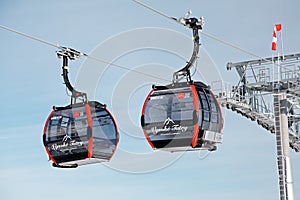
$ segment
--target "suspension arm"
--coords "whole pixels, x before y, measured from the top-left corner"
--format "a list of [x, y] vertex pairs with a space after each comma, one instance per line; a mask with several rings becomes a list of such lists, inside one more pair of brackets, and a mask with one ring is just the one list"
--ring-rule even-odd
[[194, 18], [190, 18], [185, 20], [187, 21], [184, 23], [188, 24], [186, 25], [193, 30], [193, 35], [194, 47], [192, 55], [189, 61], [183, 68], [176, 72], [188, 71], [195, 62], [197, 58], [197, 56], [199, 52], [199, 45], [200, 47], [199, 40], [199, 30], [202, 30], [202, 26], [198, 24], [198, 19]]
[[173, 83], [178, 82], [180, 79], [180, 77], [186, 77], [188, 82], [190, 82], [192, 81], [190, 73], [190, 69], [194, 64], [197, 59], [199, 51], [199, 45], [200, 47], [199, 40], [199, 30], [202, 30], [202, 27], [204, 23], [203, 20], [202, 16], [199, 21], [197, 18], [180, 18], [178, 21], [185, 26], [192, 29], [193, 35], [194, 46], [192, 55], [190, 59], [184, 67], [173, 74]]

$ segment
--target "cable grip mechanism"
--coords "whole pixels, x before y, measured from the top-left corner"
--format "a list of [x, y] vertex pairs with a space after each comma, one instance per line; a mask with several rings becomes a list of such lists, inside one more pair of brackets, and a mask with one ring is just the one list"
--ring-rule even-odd
[[68, 75], [69, 68], [68, 64], [68, 60], [74, 60], [80, 58], [81, 55], [85, 55], [81, 53], [80, 52], [70, 48], [64, 47], [62, 47], [60, 51], [57, 51], [57, 54], [58, 58], [62, 58], [63, 60], [63, 64], [62, 68], [63, 72], [62, 76], [63, 76], [64, 83], [68, 89], [71, 93], [71, 105], [77, 103], [86, 103], [87, 101], [87, 94], [79, 91], [75, 90], [71, 83], [70, 83]]

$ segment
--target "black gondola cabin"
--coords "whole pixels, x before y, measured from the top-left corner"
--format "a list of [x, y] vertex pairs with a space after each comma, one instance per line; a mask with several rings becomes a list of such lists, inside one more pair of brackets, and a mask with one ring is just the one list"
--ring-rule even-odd
[[70, 105], [63, 107], [53, 107], [53, 109], [45, 123], [43, 137], [43, 141], [47, 154], [55, 167], [68, 168], [73, 168], [78, 166], [106, 161], [109, 161], [112, 157], [117, 148], [119, 136], [116, 123], [113, 117], [104, 104], [94, 101], [88, 101], [86, 94], [75, 90], [69, 81], [68, 76], [68, 59], [75, 59], [81, 55], [80, 52], [68, 48], [64, 48], [57, 53], [59, 57], [63, 57], [63, 73], [62, 75], [67, 88], [72, 93]]
[[141, 123], [145, 135], [152, 148], [157, 149], [162, 149], [170, 151], [174, 151], [194, 149], [207, 149], [212, 151], [216, 149], [216, 144], [222, 142], [222, 133], [223, 120], [220, 107], [214, 95], [204, 83], [200, 82], [196, 82], [191, 84], [184, 82], [165, 86], [153, 86], [152, 90], [147, 97], [144, 104], [142, 112]]
[[47, 120], [45, 125], [43, 138], [46, 151], [51, 161], [53, 162], [54, 166], [67, 167], [76, 167], [82, 165], [99, 162], [108, 161], [111, 159], [116, 149], [118, 142], [118, 137], [117, 126], [112, 116], [103, 104], [93, 101], [85, 103], [80, 103], [71, 105], [64, 107], [54, 108]]

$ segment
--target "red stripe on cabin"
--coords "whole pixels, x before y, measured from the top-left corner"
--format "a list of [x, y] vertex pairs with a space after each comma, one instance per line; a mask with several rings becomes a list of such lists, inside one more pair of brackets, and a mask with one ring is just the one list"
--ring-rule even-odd
[[[197, 118], [199, 119], [199, 107], [198, 100], [199, 100], [198, 96], [197, 91], [194, 85], [191, 85], [190, 87], [192, 92], [194, 105], [194, 110], [195, 110], [197, 114]], [[191, 142], [192, 147], [195, 147], [197, 144], [199, 130], [199, 126], [198, 121], [194, 126], [194, 134], [192, 140], [192, 144]]]
[[[44, 130], [43, 132], [45, 133], [43, 133], [46, 137], [46, 133], [47, 129], [46, 131], [49, 121], [53, 115], [55, 111], [56, 110], [52, 110], [52, 111], [48, 117], [44, 126]], [[57, 164], [55, 159], [54, 159], [50, 153], [50, 152], [48, 148], [48, 146], [45, 146], [46, 151], [50, 160], [55, 164]]]
[[92, 117], [90, 107], [91, 106], [87, 103], [86, 105], [85, 103], [86, 114], [87, 116], [88, 126], [92, 132], [91, 135], [91, 136], [88, 141], [88, 158], [92, 158], [93, 144], [93, 136], [92, 121]]
[[[142, 112], [142, 116], [144, 116], [145, 112], [146, 105], [149, 100], [150, 97], [154, 91], [154, 89], [152, 89], [146, 98], [146, 99], [143, 105]], [[155, 149], [155, 147], [151, 141], [148, 135], [147, 134], [146, 130], [143, 128], [144, 136], [145, 134], [146, 139], [152, 148]]]

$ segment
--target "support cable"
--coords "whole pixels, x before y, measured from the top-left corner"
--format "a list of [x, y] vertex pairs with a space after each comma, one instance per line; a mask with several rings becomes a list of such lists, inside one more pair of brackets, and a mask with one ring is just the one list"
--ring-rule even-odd
[[79, 52], [69, 48], [64, 47], [58, 44], [54, 44], [45, 40], [41, 39], [37, 37], [32, 36], [16, 30], [12, 29], [2, 25], [0, 25], [0, 28], [4, 29], [17, 34], [28, 38], [35, 41], [57, 48], [64, 51], [67, 50], [67, 51], [76, 55], [79, 57], [82, 56], [84, 56], [92, 60], [116, 67], [132, 72], [134, 72], [138, 74], [146, 76], [164, 81], [169, 82], [169, 80], [159, 77], [146, 73], [136, 70], [130, 68], [125, 66], [120, 65], [110, 62], [103, 60], [103, 59], [91, 56], [85, 53]]
[[[272, 60], [268, 60], [260, 56], [242, 48], [238, 46], [223, 40], [217, 37], [210, 34], [206, 33], [202, 31], [200, 31], [200, 35], [201, 34], [207, 37], [217, 41], [223, 44], [238, 50], [244, 53], [254, 57], [258, 58], [267, 62], [272, 62]], [[182, 24], [180, 20], [178, 20], [175, 18], [169, 16], [153, 8], [137, 0], [131, 0], [138, 4], [160, 15], [164, 17], [180, 24]], [[188, 12], [191, 13], [191, 11]]]
[[[99, 58], [91, 56], [87, 54], [83, 53], [80, 52], [80, 56], [84, 56], [88, 58], [96, 61], [99, 62], [114, 66], [125, 70], [134, 72], [138, 74], [146, 76], [164, 81], [169, 82], [169, 80], [162, 78], [146, 73], [132, 69], [128, 67], [109, 62]], [[217, 37], [199, 30], [200, 34], [201, 34], [212, 39], [238, 50], [247, 54], [254, 57], [260, 58], [260, 59], [265, 61], [266, 62], [272, 62], [272, 60], [266, 60], [266, 59], [242, 48], [238, 46], [225, 41]], [[58, 44], [54, 44], [45, 40], [33, 36], [13, 29], [2, 25], [0, 25], [0, 29], [1, 28], [14, 33], [28, 38], [47, 45], [50, 46], [57, 48], [61, 50], [65, 50], [65, 47], [62, 46]], [[138, 4], [160, 15], [164, 17], [180, 24], [182, 24], [181, 18], [179, 19], [174, 18], [167, 15], [159, 11], [158, 11], [151, 7], [147, 5], [136, 0], [131, 0]], [[77, 51], [73, 52], [74, 51], [70, 50], [71, 53], [78, 53]], [[190, 10], [187, 14], [191, 14]]]

